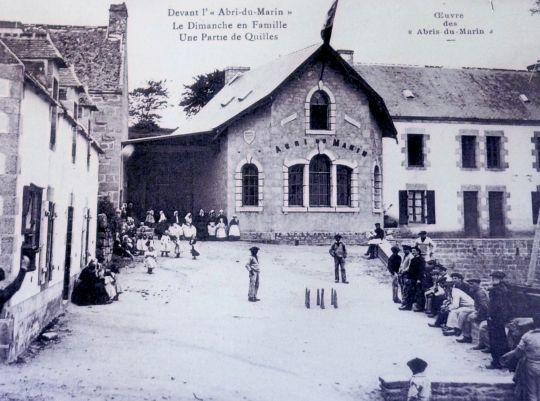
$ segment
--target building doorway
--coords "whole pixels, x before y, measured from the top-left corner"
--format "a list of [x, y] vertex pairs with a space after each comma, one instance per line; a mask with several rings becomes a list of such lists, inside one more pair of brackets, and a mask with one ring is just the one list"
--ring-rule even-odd
[[504, 205], [504, 192], [496, 191], [491, 191], [488, 195], [489, 219], [489, 232], [491, 237], [501, 237], [505, 236], [506, 232], [505, 226]]
[[463, 207], [464, 219], [464, 230], [465, 236], [470, 237], [475, 237], [479, 236], [479, 226], [478, 222], [479, 218], [478, 203], [478, 191], [463, 191], [463, 201], [464, 209]]
[[63, 297], [64, 301], [69, 299], [70, 282], [72, 244], [73, 232], [73, 221], [74, 209], [71, 205], [68, 209], [67, 221], [66, 242], [64, 269]]

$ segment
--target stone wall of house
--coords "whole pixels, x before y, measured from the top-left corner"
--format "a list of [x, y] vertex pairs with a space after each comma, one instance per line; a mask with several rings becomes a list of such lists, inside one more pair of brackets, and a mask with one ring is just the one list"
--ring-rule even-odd
[[[254, 232], [241, 232], [241, 239], [245, 241], [277, 244], [298, 245], [330, 245], [334, 239], [337, 232]], [[340, 232], [343, 238], [343, 242], [348, 245], [367, 245], [367, 238], [365, 232], [346, 232], [342, 233]]]
[[[466, 382], [449, 379], [442, 381], [432, 381], [432, 401], [468, 401], [472, 400], [481, 401], [515, 401], [514, 386], [510, 378], [494, 378], [492, 382], [487, 381], [485, 382]], [[385, 401], [401, 401], [407, 399], [407, 392], [409, 384], [408, 380], [398, 380], [394, 378], [384, 378], [380, 377], [380, 387], [382, 395]]]
[[125, 116], [125, 102], [122, 93], [95, 93], [91, 91], [92, 100], [96, 103], [99, 110], [95, 115], [92, 133], [95, 137], [104, 151], [99, 160], [99, 197], [108, 197], [117, 206], [121, 200], [121, 194], [123, 178], [122, 158], [121, 153], [122, 148], [121, 141], [127, 139], [127, 120]]
[[16, 229], [16, 217], [17, 213], [16, 202], [18, 166], [19, 130], [21, 99], [23, 94], [23, 66], [16, 64], [1, 64], [0, 69], [0, 142], [3, 146], [0, 150], [0, 264], [6, 273], [6, 277], [10, 277], [10, 268], [13, 264], [13, 258], [15, 253], [15, 237], [18, 233]]
[[[307, 132], [306, 101], [309, 93], [318, 87], [322, 63], [316, 60], [309, 63], [291, 77], [275, 95], [271, 104], [251, 113], [231, 126], [228, 133], [229, 150], [228, 163], [228, 215], [238, 214], [243, 231], [285, 233], [293, 230], [305, 232], [362, 232], [372, 229], [374, 223], [382, 220], [381, 212], [374, 212], [372, 185], [374, 164], [381, 166], [381, 133], [370, 111], [367, 96], [330, 63], [326, 65], [323, 83], [335, 99], [334, 107], [330, 107], [330, 120], [335, 124], [335, 132], [321, 135]], [[346, 163], [353, 167], [352, 202], [356, 207], [341, 207], [315, 208], [303, 206], [302, 210], [293, 210], [286, 205], [288, 197], [287, 167], [294, 164], [309, 164], [309, 160], [319, 153], [328, 155], [333, 164]], [[259, 189], [262, 193], [259, 204], [259, 210], [250, 210], [242, 207], [241, 196], [241, 166], [248, 161], [259, 166]]]

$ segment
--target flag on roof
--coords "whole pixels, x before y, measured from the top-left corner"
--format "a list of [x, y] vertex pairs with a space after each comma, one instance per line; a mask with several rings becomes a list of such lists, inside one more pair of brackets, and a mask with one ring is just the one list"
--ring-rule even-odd
[[321, 37], [323, 40], [325, 44], [329, 44], [332, 32], [334, 19], [337, 7], [338, 1], [339, 0], [335, 0], [328, 12], [326, 20], [322, 30], [321, 31]]

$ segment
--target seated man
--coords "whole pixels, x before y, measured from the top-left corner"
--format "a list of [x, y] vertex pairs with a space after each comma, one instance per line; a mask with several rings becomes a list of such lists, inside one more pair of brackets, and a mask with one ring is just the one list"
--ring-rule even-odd
[[447, 329], [442, 332], [446, 336], [454, 335], [458, 336], [461, 335], [463, 328], [460, 324], [460, 314], [468, 314], [474, 312], [474, 300], [462, 290], [454, 285], [454, 283], [450, 282], [444, 285], [451, 287], [451, 298], [452, 300], [448, 308], [449, 312], [447, 322]]
[[[23, 252], [21, 259], [20, 270], [15, 280], [4, 288], [0, 290], [0, 314], [1, 314], [3, 307], [9, 300], [20, 288], [22, 284], [27, 271], [30, 264], [30, 258]], [[0, 281], [3, 281], [5, 278], [5, 273], [3, 269], [0, 269]]]
[[458, 288], [466, 293], [467, 295], [472, 296], [472, 290], [470, 285], [464, 281], [464, 276], [457, 272], [453, 272], [450, 276], [453, 281], [454, 285], [454, 287]]
[[369, 256], [369, 259], [374, 259], [378, 257], [378, 247], [381, 243], [384, 238], [385, 234], [384, 230], [380, 227], [380, 223], [376, 223], [375, 226], [376, 227], [374, 231], [370, 233], [368, 240], [368, 249], [364, 256]]
[[426, 308], [428, 313], [428, 317], [435, 317], [439, 312], [443, 303], [446, 298], [446, 295], [442, 285], [446, 280], [442, 273], [441, 268], [444, 268], [446, 270], [443, 266], [438, 266], [432, 270], [431, 274], [433, 285], [427, 290], [425, 294], [426, 298]]
[[[473, 278], [466, 281], [471, 285], [472, 296], [474, 300], [474, 311], [467, 313], [465, 312], [459, 315], [459, 325], [462, 329], [463, 337], [455, 341], [463, 343], [472, 343], [472, 324], [478, 324], [478, 325], [487, 320], [488, 310], [488, 293], [480, 286], [481, 280], [477, 278]], [[477, 349], [483, 349], [484, 347]]]

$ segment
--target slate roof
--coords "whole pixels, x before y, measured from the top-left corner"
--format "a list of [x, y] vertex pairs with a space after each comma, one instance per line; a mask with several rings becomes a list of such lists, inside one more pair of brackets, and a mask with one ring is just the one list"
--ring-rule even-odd
[[0, 38], [10, 49], [14, 53], [21, 59], [54, 59], [58, 61], [60, 67], [66, 67], [66, 62], [59, 50], [56, 47], [46, 33], [41, 32], [41, 33], [36, 32], [34, 33], [10, 34], [3, 34]]
[[84, 90], [84, 87], [78, 78], [74, 70], [73, 66], [66, 68], [59, 68], [59, 85], [62, 87], [74, 87], [80, 90]]
[[1, 37], [0, 40], [0, 64], [22, 64], [21, 62], [6, 45], [2, 42]]
[[[479, 120], [488, 120], [501, 121], [506, 120], [519, 122], [540, 121], [540, 71], [532, 75], [531, 71], [470, 68], [457, 69], [434, 67], [422, 67], [358, 64], [354, 67], [362, 77], [382, 96], [393, 118], [424, 118], [474, 121]], [[413, 93], [414, 98], [408, 99], [402, 93], [407, 89]], [[527, 96], [530, 102], [523, 102], [520, 98], [521, 93]]]
[[[395, 137], [396, 133], [395, 128], [381, 98], [358, 75], [332, 48], [326, 45], [316, 44], [278, 58], [271, 62], [257, 68], [248, 71], [232, 79], [194, 116], [171, 135], [148, 138], [150, 140], [213, 132], [218, 133], [226, 127], [233, 121], [269, 99], [274, 92], [284, 83], [302, 66], [322, 52], [328, 57], [334, 57], [346, 71], [350, 77], [362, 86], [370, 99], [370, 107], [383, 131], [383, 135]], [[147, 140], [142, 138], [137, 141]]]
[[77, 75], [84, 84], [94, 91], [122, 91], [122, 44], [119, 38], [108, 37], [106, 26], [91, 27], [85, 26], [34, 25], [25, 25], [27, 29], [37, 28], [46, 30], [54, 43], [69, 62], [74, 65]]

